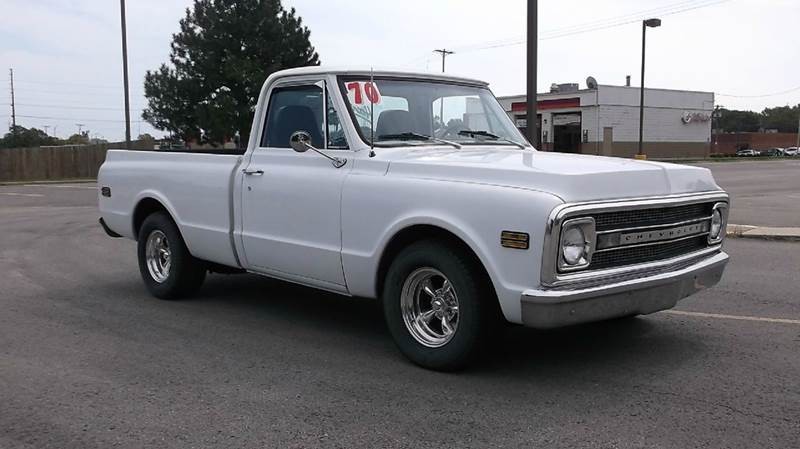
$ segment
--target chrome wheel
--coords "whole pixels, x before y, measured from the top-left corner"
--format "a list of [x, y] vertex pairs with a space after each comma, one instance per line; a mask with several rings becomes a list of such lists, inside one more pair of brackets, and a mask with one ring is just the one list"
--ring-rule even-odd
[[165, 282], [169, 276], [171, 264], [171, 254], [167, 237], [162, 231], [156, 229], [151, 232], [147, 238], [145, 250], [146, 263], [149, 273], [154, 280], [159, 283]]
[[408, 276], [403, 285], [401, 295], [401, 308], [403, 319], [408, 330], [417, 342], [428, 347], [440, 347], [448, 343], [455, 334], [458, 326], [459, 316], [459, 309], [457, 295], [450, 281], [438, 270], [428, 267], [424, 267], [416, 270]]

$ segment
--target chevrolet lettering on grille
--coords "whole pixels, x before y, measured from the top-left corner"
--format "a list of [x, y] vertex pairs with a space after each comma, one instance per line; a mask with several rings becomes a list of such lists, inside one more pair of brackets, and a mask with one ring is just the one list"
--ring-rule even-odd
[[705, 221], [697, 223], [681, 226], [665, 229], [625, 233], [620, 235], [620, 245], [627, 245], [671, 240], [683, 237], [702, 234], [708, 232], [709, 228], [709, 223]]

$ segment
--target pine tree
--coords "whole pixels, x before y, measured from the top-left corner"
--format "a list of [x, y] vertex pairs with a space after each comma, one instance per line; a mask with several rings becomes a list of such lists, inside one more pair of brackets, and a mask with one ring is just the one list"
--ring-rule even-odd
[[173, 35], [169, 63], [145, 74], [144, 87], [148, 105], [141, 116], [156, 128], [167, 131], [184, 140], [194, 139], [205, 142], [222, 143], [239, 135], [242, 145], [246, 145], [257, 100], [263, 82], [272, 73], [282, 69], [319, 64], [319, 58], [309, 40], [310, 32], [302, 23], [294, 8], [286, 11], [279, 0], [195, 0], [192, 8], [187, 8], [185, 17], [180, 21], [180, 32]]

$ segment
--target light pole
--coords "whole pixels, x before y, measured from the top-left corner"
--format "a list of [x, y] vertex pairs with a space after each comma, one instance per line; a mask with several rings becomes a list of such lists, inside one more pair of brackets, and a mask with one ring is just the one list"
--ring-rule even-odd
[[646, 31], [647, 27], [653, 27], [653, 28], [661, 26], [661, 19], [656, 18], [653, 18], [642, 21], [642, 47], [641, 70], [640, 104], [639, 137], [637, 159], [645, 159], [646, 157], [643, 151], [643, 128], [644, 106], [645, 72], [645, 58], [646, 36]]

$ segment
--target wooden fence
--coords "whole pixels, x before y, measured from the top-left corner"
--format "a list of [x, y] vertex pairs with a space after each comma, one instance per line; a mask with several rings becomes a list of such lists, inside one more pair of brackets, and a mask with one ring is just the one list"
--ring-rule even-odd
[[108, 144], [86, 145], [0, 149], [0, 182], [77, 179], [96, 178], [100, 165], [104, 162]]

